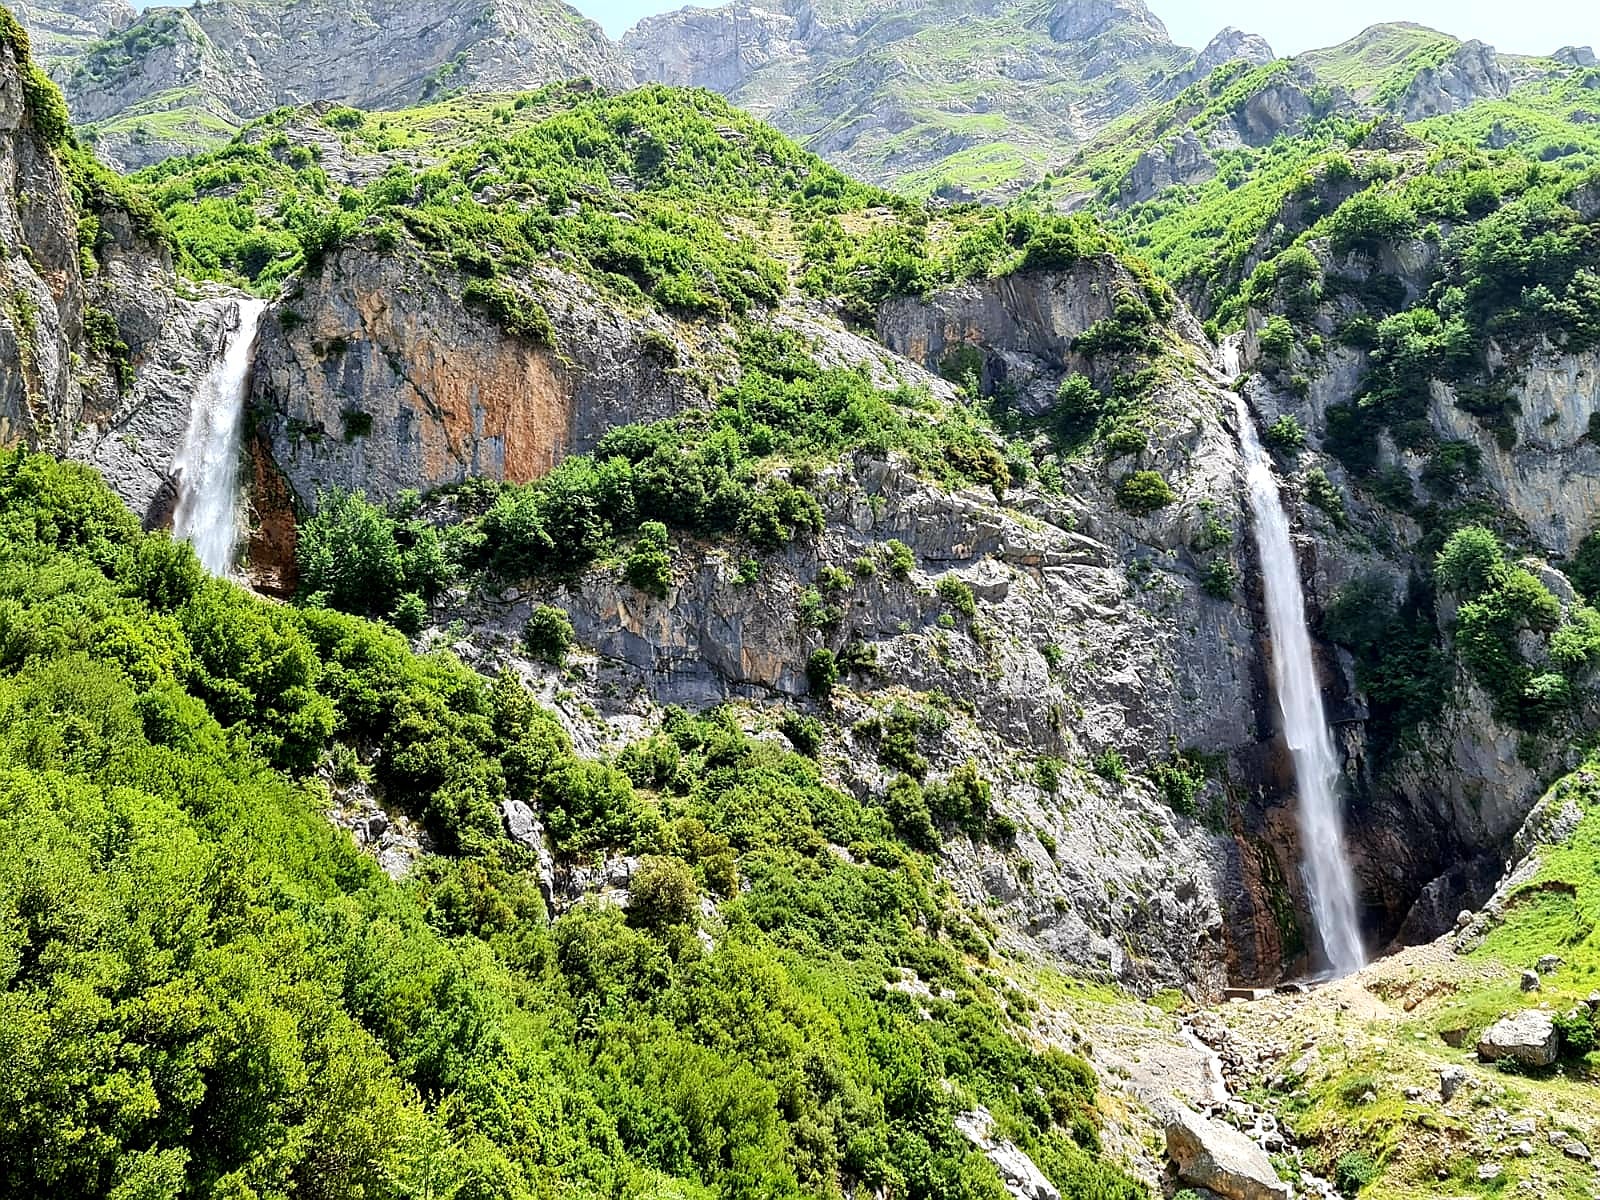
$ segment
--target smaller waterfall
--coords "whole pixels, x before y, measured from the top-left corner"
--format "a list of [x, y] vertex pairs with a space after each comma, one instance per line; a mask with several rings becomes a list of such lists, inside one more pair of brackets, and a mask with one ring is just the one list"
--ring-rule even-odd
[[[1339, 789], [1340, 765], [1326, 718], [1312, 653], [1299, 567], [1271, 461], [1260, 442], [1253, 417], [1242, 396], [1234, 397], [1272, 641], [1272, 676], [1287, 742], [1292, 753], [1298, 789], [1304, 875], [1316, 928], [1333, 974], [1338, 978], [1358, 970], [1365, 962], [1352, 872], [1344, 848], [1344, 827]], [[1230, 339], [1222, 344], [1221, 367], [1230, 380], [1239, 376], [1238, 345]]]
[[203, 566], [214, 575], [225, 576], [231, 570], [239, 537], [238, 472], [245, 404], [259, 322], [266, 302], [248, 298], [237, 303], [237, 324], [227, 338], [223, 350], [194, 392], [186, 435], [173, 467], [179, 491], [173, 526], [175, 536], [192, 544]]

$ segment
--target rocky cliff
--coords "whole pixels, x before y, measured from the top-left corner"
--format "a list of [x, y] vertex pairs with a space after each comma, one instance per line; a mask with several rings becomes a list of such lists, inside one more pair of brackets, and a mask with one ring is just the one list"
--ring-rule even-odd
[[621, 56], [597, 26], [557, 0], [495, 0], [488, 4], [443, 0], [420, 6], [395, 0], [324, 0], [285, 6], [273, 0], [226, 0], [188, 8], [154, 8], [59, 71], [75, 121], [86, 128], [104, 158], [129, 168], [225, 141], [243, 122], [280, 105], [330, 100], [372, 108], [388, 108], [441, 99], [464, 90], [501, 91], [525, 89], [560, 79], [587, 77], [604, 86], [626, 86], [631, 77]]
[[[716, 8], [689, 8], [646, 19], [621, 39], [638, 78], [715, 88], [856, 174], [878, 181], [913, 181], [921, 189], [944, 186], [961, 195], [974, 175], [983, 181], [973, 191], [990, 191], [1036, 178], [1050, 160], [1146, 99], [1176, 91], [1197, 57], [1174, 44], [1158, 19], [1139, 0], [1065, 0], [1047, 7], [996, 0], [953, 0], [901, 5], [811, 4], [793, 0], [778, 7], [735, 4]], [[1242, 37], [1235, 42], [1222, 38], [1206, 52], [1260, 56], [1265, 45]]]
[[57, 62], [73, 58], [114, 32], [133, 22], [136, 16], [135, 8], [125, 0], [20, 0], [12, 6], [15, 17], [31, 35], [33, 52], [47, 68]]
[[548, 341], [507, 335], [493, 316], [462, 301], [469, 282], [402, 254], [377, 250], [369, 244], [344, 248], [298, 279], [272, 310], [262, 329], [252, 401], [261, 435], [302, 505], [314, 506], [320, 488], [360, 489], [385, 501], [404, 489], [432, 490], [477, 478], [522, 482], [541, 476], [567, 454], [589, 451], [602, 433], [620, 423], [661, 418], [705, 398], [704, 387], [678, 367], [702, 350], [685, 344], [679, 326], [663, 317], [627, 314], [582, 280], [549, 267], [524, 281], [551, 319]]
[[[188, 388], [178, 380], [205, 364], [202, 308], [178, 298], [169, 254], [148, 208], [126, 207], [96, 165], [60, 144], [49, 114], [53, 89], [40, 77], [27, 75], [24, 40], [0, 38], [0, 238], [7, 249], [0, 286], [0, 442], [63, 451], [117, 420], [117, 414]], [[181, 438], [182, 421], [164, 434]]]

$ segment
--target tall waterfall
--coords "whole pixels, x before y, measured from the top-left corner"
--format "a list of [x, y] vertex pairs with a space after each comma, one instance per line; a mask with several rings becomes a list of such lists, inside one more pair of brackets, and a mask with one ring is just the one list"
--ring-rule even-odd
[[237, 303], [237, 325], [228, 337], [224, 349], [194, 392], [186, 436], [173, 466], [179, 492], [174, 518], [174, 535], [192, 544], [203, 565], [214, 575], [225, 576], [231, 569], [239, 536], [238, 501], [238, 469], [246, 396], [259, 322], [266, 303], [248, 298]]
[[[1304, 876], [1318, 933], [1334, 976], [1345, 976], [1365, 963], [1352, 871], [1345, 853], [1340, 789], [1340, 763], [1332, 741], [1313, 660], [1298, 563], [1269, 455], [1262, 447], [1253, 418], [1242, 396], [1236, 394], [1235, 402], [1272, 643], [1272, 678], [1297, 779]], [[1231, 380], [1239, 374], [1238, 347], [1232, 340], [1222, 343], [1221, 368]]]

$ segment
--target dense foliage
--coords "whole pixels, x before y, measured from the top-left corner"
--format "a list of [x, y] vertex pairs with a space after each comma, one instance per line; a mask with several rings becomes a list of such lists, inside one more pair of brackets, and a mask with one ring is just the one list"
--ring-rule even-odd
[[[1027, 1048], [1005, 1015], [983, 936], [933, 883], [926, 860], [894, 836], [887, 809], [830, 788], [812, 761], [746, 735], [730, 713], [670, 716], [661, 733], [607, 763], [577, 758], [557, 725], [509, 678], [491, 685], [445, 657], [414, 657], [397, 637], [354, 616], [269, 605], [202, 573], [188, 548], [148, 535], [88, 470], [20, 452], [0, 456], [0, 1152], [0, 1190], [9, 1195], [165, 1197], [656, 1195], [707, 1196], [841, 1195], [859, 1186], [911, 1197], [1003, 1197], [997, 1175], [950, 1125], [959, 1107], [982, 1101], [1075, 1200], [1133, 1197], [1140, 1191], [1095, 1157], [1094, 1075], [1070, 1055]], [[509, 799], [536, 807], [560, 852], [641, 852], [637, 908], [580, 903], [548, 925], [527, 852], [503, 833], [498, 806]], [[341, 780], [363, 779], [430, 828], [446, 856], [423, 858], [407, 883], [392, 883], [322, 816]], [[884, 987], [907, 971], [933, 983], [936, 997], [919, 1001]]]

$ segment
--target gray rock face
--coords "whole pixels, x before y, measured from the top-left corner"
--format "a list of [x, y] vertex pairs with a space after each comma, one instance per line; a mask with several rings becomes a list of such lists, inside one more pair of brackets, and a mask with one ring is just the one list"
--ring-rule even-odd
[[1493, 47], [1473, 39], [1462, 44], [1453, 56], [1440, 65], [1427, 67], [1420, 71], [1408, 86], [1398, 102], [1398, 110], [1406, 121], [1414, 121], [1464, 108], [1478, 100], [1504, 98], [1511, 89], [1511, 78]]
[[998, 1173], [1008, 1193], [1018, 1200], [1060, 1200], [1060, 1193], [1025, 1153], [1013, 1144], [994, 1135], [991, 1115], [984, 1109], [958, 1115], [954, 1121], [956, 1129], [987, 1157]]
[[1225, 28], [1210, 41], [1197, 57], [1193, 74], [1202, 79], [1218, 67], [1236, 61], [1243, 61], [1258, 66], [1274, 61], [1276, 57], [1269, 43], [1261, 35], [1246, 33], [1232, 26]]
[[[0, 311], [0, 446], [18, 443], [59, 453], [84, 449], [110, 427], [130, 421], [135, 409], [171, 403], [185, 410], [175, 429], [181, 438], [190, 390], [182, 378], [206, 359], [194, 342], [206, 320], [206, 308], [177, 297], [167, 252], [138, 229], [127, 213], [111, 207], [94, 211], [102, 232], [92, 263], [86, 266], [78, 247], [79, 215], [54, 155], [33, 136], [11, 47], [0, 46]], [[142, 512], [155, 490], [142, 483], [122, 493]], [[120, 364], [103, 335], [113, 330], [127, 351]], [[93, 322], [103, 336], [89, 338], [85, 322]], [[158, 472], [171, 462], [154, 449]]]
[[10, 6], [16, 18], [30, 34], [33, 53], [47, 69], [56, 61], [80, 53], [88, 46], [132, 22], [136, 15], [134, 8], [125, 0], [15, 0]]
[[1559, 1035], [1554, 1026], [1552, 1013], [1541, 1009], [1525, 1009], [1502, 1018], [1483, 1033], [1477, 1045], [1477, 1052], [1480, 1058], [1487, 1061], [1509, 1058], [1524, 1066], [1536, 1067], [1549, 1066], [1555, 1062], [1559, 1052]]
[[1569, 66], [1581, 68], [1590, 68], [1597, 65], [1597, 58], [1592, 48], [1588, 46], [1565, 46], [1555, 52], [1552, 57], [1557, 61]]
[[1293, 1189], [1279, 1178], [1266, 1154], [1251, 1140], [1228, 1125], [1198, 1115], [1174, 1100], [1155, 1106], [1154, 1112], [1164, 1126], [1168, 1158], [1175, 1164], [1180, 1182], [1190, 1186], [1204, 1188], [1230, 1200], [1292, 1200]]
[[[75, 121], [93, 127], [101, 155], [129, 168], [224, 138], [232, 128], [279, 105], [328, 100], [381, 109], [441, 98], [462, 90], [518, 90], [561, 79], [587, 77], [604, 86], [622, 88], [633, 82], [621, 53], [597, 27], [557, 0], [322, 0], [285, 6], [273, 0], [219, 0], [189, 9], [147, 9], [123, 34], [86, 54], [62, 80]], [[172, 112], [185, 113], [184, 129], [174, 134]], [[160, 124], [141, 119], [164, 110]]]
[[[895, 0], [871, 5], [783, 1], [686, 8], [644, 20], [621, 39], [640, 80], [710, 86], [858, 176], [885, 182], [997, 139], [991, 124], [977, 131], [963, 117], [981, 114], [1003, 122], [1003, 140], [1022, 148], [1028, 167], [1042, 173], [1045, 163], [1147, 97], [1175, 95], [1194, 56], [1172, 43], [1167, 31], [1140, 0], [1061, 0], [1045, 9], [1029, 0]], [[947, 31], [975, 47], [969, 56], [929, 54]], [[924, 88], [949, 84], [951, 98], [936, 106], [951, 119], [931, 115]]]
[[755, 73], [770, 69], [776, 74], [799, 66], [813, 43], [802, 37], [802, 28], [814, 37], [820, 32], [818, 24], [784, 11], [740, 3], [710, 8], [688, 8], [648, 17], [622, 36], [620, 43], [639, 82], [664, 82], [680, 86], [699, 86], [732, 95]]
[[477, 476], [522, 482], [547, 472], [565, 453], [585, 451], [611, 425], [666, 416], [700, 397], [673, 367], [676, 332], [669, 322], [630, 317], [582, 281], [548, 267], [536, 282], [555, 330], [559, 352], [506, 335], [491, 317], [461, 304], [461, 279], [449, 279], [408, 256], [349, 246], [335, 254], [274, 306], [263, 323], [252, 399], [258, 429], [301, 505], [314, 506], [318, 491], [327, 487], [362, 488], [375, 498], [390, 499], [403, 488], [431, 489]]
[[1186, 129], [1168, 146], [1155, 147], [1145, 150], [1119, 186], [1118, 198], [1122, 204], [1129, 205], [1153, 198], [1171, 187], [1197, 184], [1214, 177], [1217, 169], [1215, 161], [1193, 129]]

